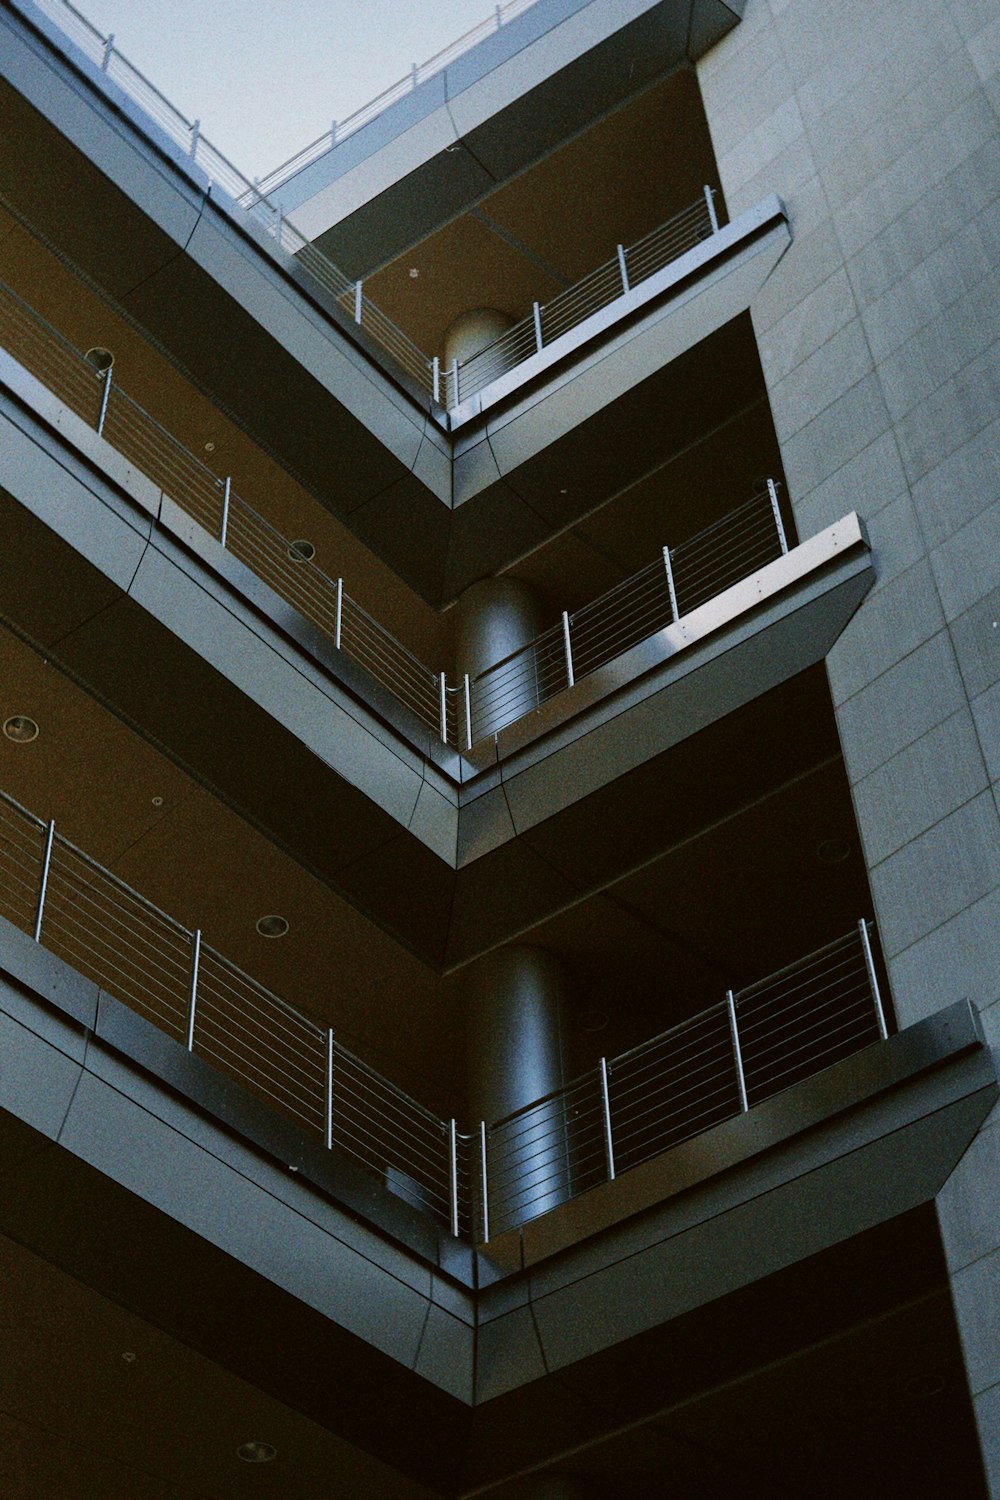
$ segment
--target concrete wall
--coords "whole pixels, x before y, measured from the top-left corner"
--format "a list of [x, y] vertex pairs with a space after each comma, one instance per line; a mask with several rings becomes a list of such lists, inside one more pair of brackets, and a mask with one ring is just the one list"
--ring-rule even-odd
[[[829, 658], [829, 676], [901, 1026], [961, 995], [973, 1000], [993, 1041], [1000, 1044], [1000, 413], [1000, 11], [993, 0], [748, 0], [743, 24], [700, 64], [699, 76], [730, 213], [777, 191], [789, 208], [795, 240], [752, 310], [799, 532], [808, 534], [851, 507], [868, 518], [879, 582]], [[995, 1112], [940, 1196], [938, 1207], [992, 1493], [1000, 1496], [1000, 1125]]]

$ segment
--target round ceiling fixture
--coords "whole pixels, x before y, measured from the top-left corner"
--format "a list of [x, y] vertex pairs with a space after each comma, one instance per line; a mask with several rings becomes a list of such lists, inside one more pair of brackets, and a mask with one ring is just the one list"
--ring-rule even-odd
[[420, 273], [419, 268], [415, 267], [411, 267], [409, 270], [409, 275], [410, 279], [417, 279]]
[[315, 556], [316, 548], [311, 542], [305, 539], [300, 539], [292, 542], [288, 549], [288, 555], [295, 560], [311, 561]]
[[829, 838], [820, 842], [817, 848], [817, 855], [820, 860], [829, 864], [835, 864], [845, 861], [851, 853], [851, 846], [846, 840], [839, 838]]
[[162, 796], [156, 795], [151, 798], [152, 807], [161, 808], [164, 800]]
[[121, 1360], [127, 1364], [134, 1364], [137, 1360], [137, 1356], [135, 1352], [130, 1350], [122, 1351]]
[[906, 1384], [906, 1391], [912, 1397], [919, 1399], [925, 1399], [938, 1395], [944, 1390], [945, 1382], [941, 1376], [932, 1372], [926, 1372], [912, 1377]]
[[3, 725], [3, 734], [14, 743], [23, 744], [30, 743], [38, 737], [40, 731], [38, 723], [26, 715], [15, 715], [8, 718]]
[[260, 916], [256, 923], [256, 929], [259, 934], [267, 938], [280, 938], [287, 934], [289, 927], [288, 921], [282, 916], [275, 914]]
[[238, 1457], [245, 1462], [257, 1464], [270, 1462], [276, 1457], [277, 1449], [271, 1444], [260, 1441], [251, 1441], [241, 1445], [237, 1450]]
[[215, 452], [215, 442], [211, 440], [205, 442], [204, 447], [204, 451], [210, 453]]
[[608, 1014], [599, 1009], [592, 1008], [582, 1012], [579, 1018], [579, 1023], [581, 1030], [591, 1033], [599, 1032], [605, 1029], [608, 1023]]
[[104, 346], [92, 346], [86, 352], [84, 358], [101, 374], [106, 374], [110, 372], [114, 363], [114, 354]]

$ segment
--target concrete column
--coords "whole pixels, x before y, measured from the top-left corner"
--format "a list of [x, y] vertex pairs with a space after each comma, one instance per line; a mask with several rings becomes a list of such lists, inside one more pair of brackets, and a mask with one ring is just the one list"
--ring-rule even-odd
[[[458, 679], [466, 672], [473, 683], [478, 675], [531, 641], [540, 631], [540, 612], [534, 592], [514, 578], [483, 578], [465, 590], [459, 599], [455, 628], [455, 651]], [[527, 653], [523, 662], [473, 691], [474, 740], [486, 736], [534, 709], [538, 702], [538, 686], [533, 653]]]
[[[541, 949], [523, 945], [513, 945], [482, 957], [470, 970], [467, 983], [468, 1013], [468, 1075], [470, 1115], [492, 1125], [560, 1087], [564, 1081], [564, 1021], [565, 974], [561, 959]], [[496, 1233], [549, 1209], [565, 1199], [569, 1186], [568, 1150], [562, 1101], [558, 1099], [529, 1110], [490, 1134], [487, 1153], [491, 1232]]]

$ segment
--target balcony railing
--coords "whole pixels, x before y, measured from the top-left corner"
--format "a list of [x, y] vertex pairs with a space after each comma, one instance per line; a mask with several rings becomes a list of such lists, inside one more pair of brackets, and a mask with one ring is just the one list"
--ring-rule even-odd
[[506, 0], [505, 4], [496, 4], [491, 15], [422, 64], [413, 64], [411, 72], [344, 119], [332, 122], [331, 129], [301, 149], [290, 158], [270, 172], [259, 184], [262, 192], [271, 192], [375, 118], [400, 99], [405, 97], [421, 84], [440, 73], [452, 62], [535, 4], [537, 0]]
[[768, 479], [762, 491], [702, 531], [671, 548], [664, 545], [660, 558], [574, 613], [564, 612], [561, 621], [509, 656], [468, 681], [463, 727], [466, 749], [528, 715], [555, 696], [788, 551], [775, 481]]
[[338, 1151], [456, 1234], [485, 1241], [660, 1154], [887, 1036], [867, 923], [861, 921], [853, 932], [616, 1058], [608, 1059], [570, 1084], [499, 1121], [460, 1133], [455, 1120], [441, 1120], [339, 1043], [331, 1029], [319, 1027], [122, 881], [4, 793], [0, 793], [0, 915], [185, 1047], [240, 1084], [331, 1150]]
[[863, 919], [854, 931], [775, 974], [725, 999], [694, 1017], [615, 1058], [601, 1060], [597, 1067], [563, 1088], [493, 1124], [480, 1126], [477, 1232], [486, 1242], [730, 1119], [888, 1035], [867, 924]]
[[[437, 735], [441, 735], [441, 675], [423, 664], [346, 593], [343, 578], [331, 579], [233, 490], [230, 477], [216, 475], [121, 389], [108, 372], [101, 376], [79, 351], [7, 287], [0, 283], [0, 343], [17, 361], [161, 489], [180, 508], [328, 639], [329, 644], [364, 668]], [[458, 743], [454, 726], [449, 743]]]
[[230, 477], [215, 474], [120, 388], [108, 372], [101, 376], [78, 350], [7, 287], [0, 283], [0, 346], [161, 489], [163, 493], [324, 636], [330, 647], [356, 662], [447, 745], [466, 750], [537, 710], [542, 704], [788, 550], [775, 482], [699, 533], [663, 550], [659, 559], [562, 620], [515, 653], [471, 679], [453, 683], [424, 664], [348, 595], [342, 578], [330, 578], [233, 490]]
[[468, 1199], [467, 1169], [453, 1146], [454, 1123], [441, 1120], [339, 1043], [331, 1030], [317, 1026], [205, 942], [199, 932], [185, 928], [8, 796], [0, 792], [0, 913], [82, 974], [311, 1134], [376, 1176], [450, 1228], [468, 1227], [468, 1215], [454, 1213], [455, 1191]]
[[706, 185], [703, 195], [631, 246], [618, 245], [615, 256], [545, 304], [534, 303], [532, 312], [479, 352], [441, 372], [436, 359], [432, 364], [433, 397], [452, 409], [557, 341], [600, 311], [629, 296], [629, 292], [719, 230], [714, 201], [714, 190]]
[[[361, 282], [350, 279], [294, 226], [281, 209], [266, 196], [268, 190], [329, 148], [331, 135], [324, 135], [262, 183], [250, 180], [203, 136], [199, 120], [190, 120], [114, 46], [114, 37], [101, 34], [68, 0], [31, 0], [107, 77], [127, 94], [211, 182], [220, 185], [238, 210], [251, 218], [319, 284], [390, 359], [433, 401], [452, 409], [558, 339], [599, 310], [627, 297], [628, 292], [718, 230], [713, 189], [705, 187], [704, 195], [630, 247], [618, 246], [616, 258], [601, 266], [546, 305], [535, 304], [531, 313], [485, 350], [444, 370], [370, 299]], [[333, 130], [339, 141], [535, 1], [509, 0], [488, 19]]]

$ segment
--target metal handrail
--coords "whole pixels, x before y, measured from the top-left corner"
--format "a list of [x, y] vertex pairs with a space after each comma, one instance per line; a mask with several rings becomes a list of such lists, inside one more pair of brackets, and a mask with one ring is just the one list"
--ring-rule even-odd
[[333, 579], [294, 550], [294, 544], [232, 490], [230, 480], [213, 472], [111, 380], [110, 372], [101, 377], [74, 346], [7, 286], [0, 282], [0, 343], [49, 389], [154, 482], [175, 503], [325, 636], [329, 644], [355, 661], [406, 705], [428, 729], [440, 734], [439, 673], [433, 672], [346, 593], [342, 579]]
[[477, 1238], [486, 1242], [731, 1118], [888, 1036], [872, 952], [872, 926], [862, 919], [852, 931], [791, 964], [613, 1058], [601, 1058], [598, 1067], [479, 1130], [480, 1182], [475, 1219]]
[[11, 289], [0, 282], [0, 343], [51, 391], [144, 473], [175, 503], [308, 622], [338, 651], [356, 662], [446, 744], [466, 749], [535, 711], [543, 703], [780, 555], [787, 547], [775, 482], [700, 532], [663, 551], [661, 559], [636, 572], [471, 680], [455, 683], [428, 667], [347, 593], [342, 577], [334, 580], [296, 550], [294, 544], [233, 490], [230, 479], [216, 474], [140, 406], [108, 375], [99, 375], [76, 348]]
[[700, 197], [630, 246], [618, 245], [615, 256], [581, 278], [546, 304], [535, 303], [532, 312], [508, 328], [492, 342], [445, 372], [446, 405], [455, 408], [503, 375], [552, 344], [599, 311], [625, 299], [633, 289], [716, 232], [718, 228], [713, 189], [706, 184]]
[[[250, 975], [81, 850], [56, 830], [0, 791], [0, 913], [113, 995], [329, 1145], [345, 1152], [384, 1182], [401, 1173], [425, 1206], [443, 1223], [451, 1224], [449, 1126]], [[333, 1089], [327, 1087], [328, 1049], [332, 1050]], [[470, 1223], [468, 1205], [462, 1205], [463, 1223]]]
[[778, 482], [768, 479], [763, 490], [701, 531], [672, 547], [664, 546], [660, 557], [585, 605], [470, 680], [466, 749], [476, 744], [536, 711], [542, 704], [787, 552], [788, 546], [777, 496]]
[[[334, 298], [338, 305], [427, 396], [453, 409], [597, 311], [626, 296], [627, 292], [717, 230], [714, 190], [706, 185], [704, 195], [631, 246], [618, 246], [616, 258], [597, 268], [543, 307], [536, 303], [532, 312], [486, 349], [441, 372], [439, 358], [431, 358], [367, 296], [360, 281], [353, 281], [305, 236], [266, 193], [328, 148], [329, 132], [261, 181], [249, 179], [202, 135], [199, 120], [190, 120], [114, 46], [114, 37], [101, 34], [68, 0], [31, 0], [112, 81], [131, 97], [211, 183], [221, 186], [239, 210], [262, 225], [278, 251], [285, 251]], [[513, 16], [528, 8], [536, 0], [511, 0], [495, 8], [494, 15], [391, 88], [332, 131], [337, 140], [352, 132]]]
[[72, 844], [57, 831], [0, 791], [0, 914], [205, 1060], [308, 1131], [376, 1175], [386, 1186], [458, 1233], [486, 1241], [740, 1113], [887, 1036], [868, 923], [706, 1009], [502, 1118], [467, 1134], [435, 1115], [271, 991]]

